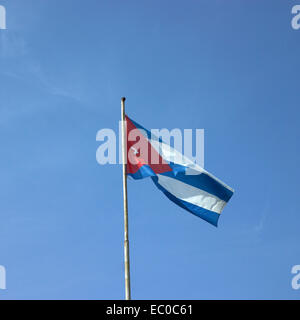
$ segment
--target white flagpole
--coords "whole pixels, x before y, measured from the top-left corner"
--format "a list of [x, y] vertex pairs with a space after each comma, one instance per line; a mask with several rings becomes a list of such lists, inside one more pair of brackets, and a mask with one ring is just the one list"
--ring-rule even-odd
[[125, 296], [126, 300], [131, 300], [130, 276], [130, 265], [129, 248], [128, 225], [128, 210], [127, 187], [127, 175], [126, 171], [127, 155], [127, 140], [125, 114], [125, 97], [121, 97], [121, 108], [122, 130], [122, 156], [123, 178], [123, 191], [124, 213], [124, 253], [125, 275]]

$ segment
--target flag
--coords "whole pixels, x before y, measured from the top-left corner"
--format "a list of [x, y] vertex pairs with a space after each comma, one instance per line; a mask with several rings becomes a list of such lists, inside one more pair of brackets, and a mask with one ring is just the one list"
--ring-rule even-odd
[[226, 204], [233, 195], [233, 190], [228, 186], [173, 148], [154, 135], [136, 122], [131, 119], [126, 114], [127, 154], [127, 175], [135, 179], [142, 179], [147, 177], [151, 177], [157, 188], [163, 192], [171, 201], [193, 214], [205, 220], [215, 226], [217, 226], [220, 215]]

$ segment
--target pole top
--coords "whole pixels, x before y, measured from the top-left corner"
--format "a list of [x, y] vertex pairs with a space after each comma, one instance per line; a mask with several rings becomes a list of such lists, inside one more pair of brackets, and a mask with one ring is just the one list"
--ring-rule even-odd
[[122, 97], [121, 100], [122, 101], [124, 102], [126, 99], [125, 97]]

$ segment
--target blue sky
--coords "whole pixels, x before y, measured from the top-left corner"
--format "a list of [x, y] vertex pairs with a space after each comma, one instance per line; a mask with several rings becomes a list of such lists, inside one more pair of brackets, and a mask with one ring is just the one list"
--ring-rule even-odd
[[216, 228], [176, 206], [160, 193], [149, 179], [128, 182], [132, 283], [132, 298], [141, 299], [300, 299], [300, 292], [291, 288], [291, 266], [300, 264], [299, 145], [299, 102], [300, 32], [291, 28], [291, 9], [298, 1], [273, 0], [231, 1], [212, 0], [196, 1], [46, 0], [0, 0], [7, 10], [7, 30], [0, 30], [0, 141], [1, 145], [0, 170], [0, 264], [7, 269], [7, 291], [0, 290], [0, 299], [124, 299], [122, 177], [120, 165], [99, 166], [95, 157], [99, 143], [95, 139], [97, 131], [103, 128], [117, 129], [120, 116], [120, 96], [127, 96], [127, 114], [147, 128], [205, 128], [205, 168], [234, 188], [235, 194], [225, 209]]

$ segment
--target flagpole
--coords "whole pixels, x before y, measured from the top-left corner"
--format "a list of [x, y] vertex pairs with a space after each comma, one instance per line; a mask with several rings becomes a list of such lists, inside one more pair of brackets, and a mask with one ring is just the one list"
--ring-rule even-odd
[[127, 187], [127, 175], [126, 171], [127, 155], [127, 140], [126, 133], [125, 110], [125, 102], [126, 98], [122, 96], [121, 101], [121, 108], [122, 130], [122, 156], [123, 178], [123, 191], [124, 213], [124, 253], [125, 275], [125, 300], [131, 300], [130, 276], [130, 265], [129, 248], [128, 225], [128, 210]]

